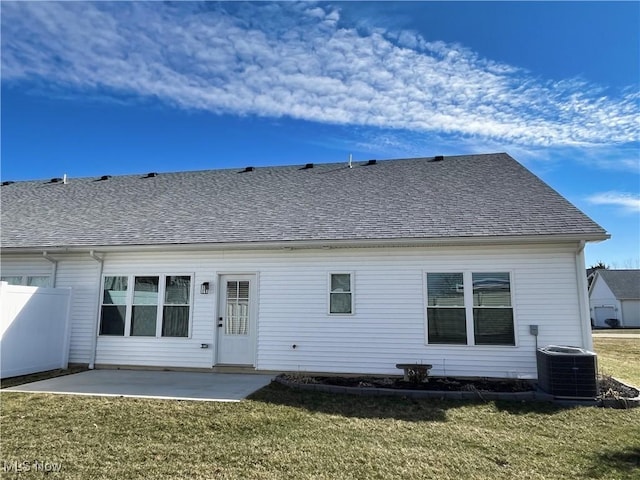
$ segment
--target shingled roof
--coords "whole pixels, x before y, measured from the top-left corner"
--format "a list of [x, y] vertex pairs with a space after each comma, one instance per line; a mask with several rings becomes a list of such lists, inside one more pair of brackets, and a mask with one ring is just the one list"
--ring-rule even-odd
[[640, 270], [615, 270], [599, 269], [598, 272], [611, 290], [615, 297], [619, 300], [636, 300], [640, 299]]
[[184, 244], [232, 244], [273, 242], [391, 240], [557, 236], [594, 240], [608, 238], [605, 231], [538, 178], [505, 153], [494, 154], [388, 160], [373, 162], [354, 162], [352, 169], [345, 163], [287, 166], [163, 173], [156, 176], [136, 175], [69, 179], [67, 183], [46, 181], [22, 181], [2, 186], [1, 240], [3, 249]]

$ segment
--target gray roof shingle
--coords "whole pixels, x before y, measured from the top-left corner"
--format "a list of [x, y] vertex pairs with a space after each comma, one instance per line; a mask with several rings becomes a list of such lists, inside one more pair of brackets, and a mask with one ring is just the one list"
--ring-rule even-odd
[[611, 270], [601, 269], [597, 271], [602, 277], [613, 293], [618, 300], [635, 300], [640, 299], [640, 270]]
[[44, 181], [24, 181], [2, 186], [1, 242], [3, 248], [108, 246], [325, 240], [404, 239], [438, 239], [456, 237], [530, 236], [535, 235], [574, 235], [579, 238], [607, 237], [604, 230], [506, 153], [446, 157], [441, 161], [423, 158], [378, 161], [374, 166], [356, 161], [351, 169], [345, 163], [318, 164], [308, 169], [298, 166], [263, 167], [250, 172], [234, 169], [163, 173], [151, 178], [141, 175], [115, 176], [106, 180], [95, 178], [70, 178], [67, 184]]

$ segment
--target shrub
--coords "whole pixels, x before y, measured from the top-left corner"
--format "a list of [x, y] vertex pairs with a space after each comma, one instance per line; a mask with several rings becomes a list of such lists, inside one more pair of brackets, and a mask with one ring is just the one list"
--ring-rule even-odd
[[618, 328], [620, 325], [620, 323], [618, 319], [616, 318], [610, 318], [605, 320], [605, 323], [611, 327], [612, 328]]

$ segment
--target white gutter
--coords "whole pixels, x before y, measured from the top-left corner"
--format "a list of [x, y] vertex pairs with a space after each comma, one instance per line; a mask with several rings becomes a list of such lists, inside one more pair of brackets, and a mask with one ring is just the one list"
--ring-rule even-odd
[[[545, 244], [563, 242], [594, 242], [603, 241], [610, 238], [610, 234], [562, 235], [551, 235], [501, 236], [466, 237], [401, 238], [393, 239], [303, 240], [255, 242], [193, 243], [185, 244], [121, 245], [93, 245], [58, 247], [47, 247], [49, 251], [57, 253], [85, 253], [97, 249], [103, 252], [165, 251], [169, 249], [182, 251], [205, 250], [268, 250], [293, 249], [350, 248], [387, 247], [472, 246], [477, 245]], [[1, 249], [6, 253], [31, 253], [35, 251], [42, 251], [42, 247], [6, 247]]]
[[51, 287], [55, 289], [56, 283], [58, 261], [50, 256], [49, 256], [47, 251], [45, 250], [46, 251], [42, 251], [43, 258], [52, 263], [52, 278]]
[[592, 338], [588, 292], [587, 287], [586, 270], [584, 253], [585, 241], [581, 241], [577, 250], [575, 259], [577, 284], [578, 288], [578, 305], [583, 347], [588, 350], [593, 350], [593, 342]]
[[[94, 369], [95, 365], [96, 354], [97, 346], [98, 324], [99, 320], [100, 322], [101, 293], [99, 290], [98, 303], [97, 301], [96, 313], [94, 319], [92, 331], [92, 338], [91, 355], [89, 365], [89, 369]], [[104, 262], [104, 254], [102, 258], [94, 253], [93, 249], [89, 252], [89, 256], [94, 260], [99, 263], [98, 289], [100, 289], [102, 285], [102, 277]]]

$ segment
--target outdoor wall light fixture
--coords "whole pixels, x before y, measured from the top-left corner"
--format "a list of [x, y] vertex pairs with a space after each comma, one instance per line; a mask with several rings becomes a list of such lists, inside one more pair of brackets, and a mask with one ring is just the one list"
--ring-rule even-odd
[[208, 294], [209, 292], [209, 282], [203, 282], [201, 285], [200, 293], [203, 294]]

